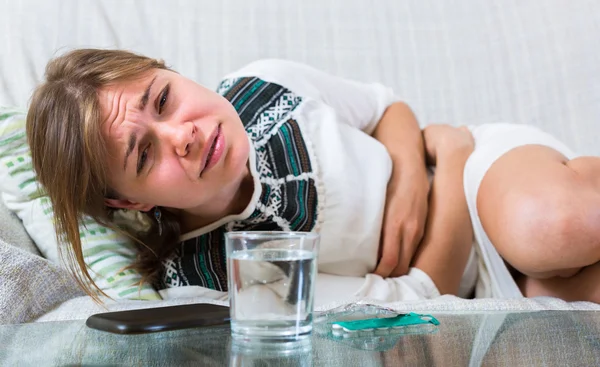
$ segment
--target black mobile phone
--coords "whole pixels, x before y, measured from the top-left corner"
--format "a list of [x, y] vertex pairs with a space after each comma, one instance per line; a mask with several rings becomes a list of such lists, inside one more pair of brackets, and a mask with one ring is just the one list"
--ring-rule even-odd
[[230, 320], [230, 316], [229, 307], [211, 304], [188, 304], [172, 306], [121, 311], [94, 314], [87, 319], [86, 324], [88, 327], [117, 334], [138, 334], [210, 326], [229, 324]]

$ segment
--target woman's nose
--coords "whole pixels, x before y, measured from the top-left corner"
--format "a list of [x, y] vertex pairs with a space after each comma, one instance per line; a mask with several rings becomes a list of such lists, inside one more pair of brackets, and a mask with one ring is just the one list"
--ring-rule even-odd
[[182, 157], [184, 157], [188, 154], [189, 148], [189, 143], [185, 143], [182, 138], [182, 140], [175, 145], [175, 150], [176, 154]]
[[185, 157], [189, 153], [190, 149], [195, 137], [195, 129], [193, 123], [189, 122], [178, 124], [177, 125], [173, 124], [168, 127], [168, 137], [171, 141], [171, 143], [176, 154], [181, 157]]

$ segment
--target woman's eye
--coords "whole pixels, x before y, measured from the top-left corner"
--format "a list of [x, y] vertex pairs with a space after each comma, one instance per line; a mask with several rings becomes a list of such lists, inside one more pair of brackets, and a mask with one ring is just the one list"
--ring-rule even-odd
[[158, 109], [158, 113], [161, 114], [165, 105], [166, 104], [169, 92], [169, 86], [167, 85], [161, 94], [159, 101]]
[[143, 169], [145, 165], [147, 159], [149, 147], [146, 147], [140, 156], [138, 161], [137, 170], [137, 171], [138, 176]]

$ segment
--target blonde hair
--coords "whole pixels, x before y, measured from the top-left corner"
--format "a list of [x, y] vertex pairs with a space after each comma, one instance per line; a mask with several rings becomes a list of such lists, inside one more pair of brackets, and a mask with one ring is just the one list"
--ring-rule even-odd
[[113, 209], [105, 206], [105, 198], [118, 198], [118, 194], [108, 186], [106, 166], [107, 156], [106, 144], [101, 133], [102, 115], [97, 92], [105, 86], [134, 80], [155, 69], [168, 69], [162, 61], [120, 50], [78, 49], [67, 53], [50, 61], [46, 66], [45, 75], [46, 81], [35, 89], [27, 116], [26, 127], [33, 165], [39, 181], [50, 197], [54, 212], [56, 230], [61, 258], [66, 262], [79, 285], [98, 302], [98, 292], [104, 294], [93, 281], [85, 264], [79, 230], [83, 217], [88, 215], [101, 224], [121, 232], [125, 230], [135, 240], [139, 250], [136, 262], [132, 267], [142, 273], [144, 281], [154, 281], [160, 267], [160, 261], [171, 252], [179, 234], [179, 228], [176, 218], [163, 211], [161, 220], [163, 229], [160, 237], [155, 225], [146, 233], [141, 234], [128, 228], [119, 228], [113, 221]]

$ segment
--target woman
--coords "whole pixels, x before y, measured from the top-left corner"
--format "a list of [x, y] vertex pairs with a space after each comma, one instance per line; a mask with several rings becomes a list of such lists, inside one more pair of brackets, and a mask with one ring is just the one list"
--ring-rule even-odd
[[[396, 299], [410, 293], [417, 297], [433, 297], [440, 293], [457, 294], [469, 256], [474, 229], [479, 251], [490, 271], [492, 294], [502, 288], [521, 295], [503, 262], [494, 261], [496, 248], [514, 272], [520, 288], [526, 296], [546, 294], [568, 299], [587, 299], [588, 295], [575, 292], [573, 284], [589, 284], [598, 276], [598, 229], [592, 219], [597, 206], [596, 158], [567, 159], [568, 149], [540, 131], [509, 125], [472, 128], [476, 143], [468, 130], [435, 125], [421, 132], [411, 110], [382, 85], [367, 85], [333, 77], [302, 65], [278, 61], [260, 61], [224, 78], [217, 94], [167, 69], [162, 62], [122, 51], [76, 50], [48, 63], [45, 82], [35, 92], [26, 123], [34, 168], [52, 200], [57, 220], [57, 232], [70, 245], [86, 278], [77, 225], [79, 216], [87, 214], [104, 224], [114, 226], [115, 208], [144, 213], [154, 219], [149, 229], [128, 223], [128, 231], [142, 244], [137, 268], [155, 282], [158, 276], [165, 286], [199, 285], [224, 291], [226, 287], [222, 237], [225, 231], [241, 229], [319, 231], [323, 237], [318, 271], [334, 275], [367, 277], [360, 286], [349, 287], [362, 296]], [[516, 133], [523, 135], [517, 144], [494, 142], [493, 137]], [[430, 190], [426, 170], [426, 158], [437, 170]], [[579, 201], [571, 205], [573, 188]], [[508, 286], [497, 285], [499, 279], [505, 280]]]

